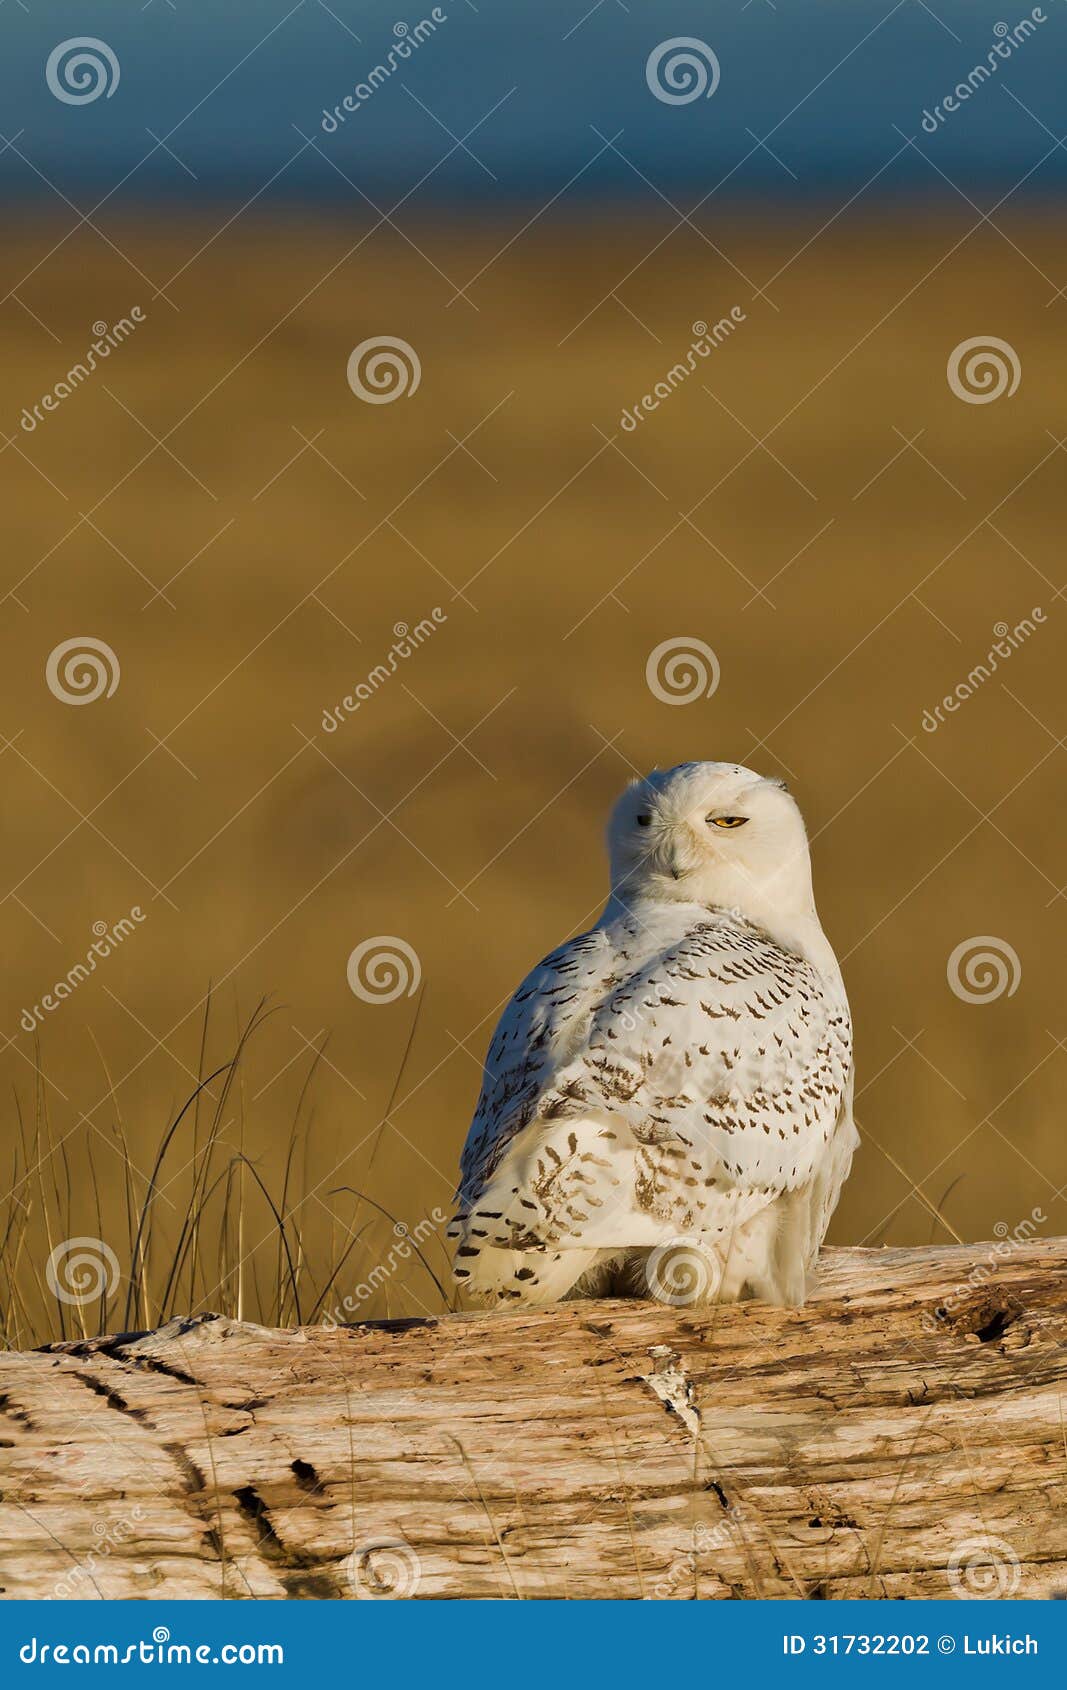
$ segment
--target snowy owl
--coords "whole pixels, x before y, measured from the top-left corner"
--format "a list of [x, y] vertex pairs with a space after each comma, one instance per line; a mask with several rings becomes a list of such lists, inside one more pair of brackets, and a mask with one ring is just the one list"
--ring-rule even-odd
[[757, 1297], [776, 1304], [800, 1304], [859, 1138], [852, 1121], [852, 1027], [840, 969], [816, 914], [804, 820], [783, 783], [734, 764], [699, 761], [653, 772], [624, 791], [608, 824], [611, 894], [597, 926], [557, 948], [527, 976], [509, 1003], [490, 1044], [480, 1100], [463, 1150], [453, 1236], [455, 1276], [476, 1303], [540, 1305], [576, 1295], [637, 1295], [681, 1305]]

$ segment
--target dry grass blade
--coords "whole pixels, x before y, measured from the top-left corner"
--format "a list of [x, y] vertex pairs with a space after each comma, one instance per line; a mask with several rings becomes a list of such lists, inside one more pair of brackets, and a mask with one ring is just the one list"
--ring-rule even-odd
[[298, 1325], [303, 1324], [299, 1295], [299, 1289], [294, 1262], [288, 1239], [285, 1220], [271, 1197], [268, 1189], [255, 1167], [242, 1152], [234, 1159], [246, 1167], [257, 1185], [274, 1218], [285, 1260], [289, 1288]]
[[152, 1204], [157, 1190], [159, 1174], [168, 1149], [186, 1116], [203, 1090], [217, 1077], [227, 1071], [229, 1064], [223, 1064], [210, 1076], [199, 1084], [164, 1134], [157, 1151], [142, 1205], [135, 1237], [130, 1280], [124, 1314], [124, 1324], [129, 1327], [132, 1311], [136, 1304], [143, 1244], [148, 1240], [146, 1231]]
[[450, 1300], [441, 1282], [427, 1260], [420, 1247], [404, 1223], [396, 1218], [390, 1211], [357, 1189], [347, 1185], [331, 1189], [330, 1196], [345, 1192], [366, 1203], [392, 1223], [395, 1232], [409, 1244], [435, 1285], [441, 1296], [445, 1309], [450, 1309]]

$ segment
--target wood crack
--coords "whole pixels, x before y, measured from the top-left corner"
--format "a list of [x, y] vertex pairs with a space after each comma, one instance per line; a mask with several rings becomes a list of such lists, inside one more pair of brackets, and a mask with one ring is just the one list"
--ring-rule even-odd
[[335, 1598], [345, 1593], [325, 1564], [322, 1557], [312, 1557], [288, 1547], [281, 1537], [267, 1504], [254, 1486], [249, 1484], [233, 1490], [234, 1500], [241, 1514], [254, 1533], [261, 1555], [277, 1567], [280, 1580], [290, 1598]]

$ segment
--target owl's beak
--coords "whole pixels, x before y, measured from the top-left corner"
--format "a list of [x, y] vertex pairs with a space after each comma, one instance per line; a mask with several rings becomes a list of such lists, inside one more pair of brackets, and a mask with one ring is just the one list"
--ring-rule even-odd
[[688, 871], [688, 867], [683, 849], [679, 847], [672, 847], [669, 852], [667, 858], [667, 865], [672, 878], [676, 881], [681, 879]]

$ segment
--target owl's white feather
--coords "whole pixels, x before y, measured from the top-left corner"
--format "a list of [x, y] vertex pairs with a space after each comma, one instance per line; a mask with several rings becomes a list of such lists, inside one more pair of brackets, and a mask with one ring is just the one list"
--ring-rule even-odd
[[502, 1016], [488, 1052], [483, 1089], [463, 1153], [454, 1232], [456, 1277], [478, 1301], [546, 1303], [572, 1292], [624, 1289], [678, 1303], [754, 1295], [776, 1302], [800, 1302], [858, 1139], [852, 1121], [851, 1025], [841, 974], [814, 910], [806, 835], [798, 809], [781, 785], [736, 765], [702, 763], [654, 773], [623, 794], [609, 828], [613, 892], [597, 927], [555, 950], [524, 980]]

